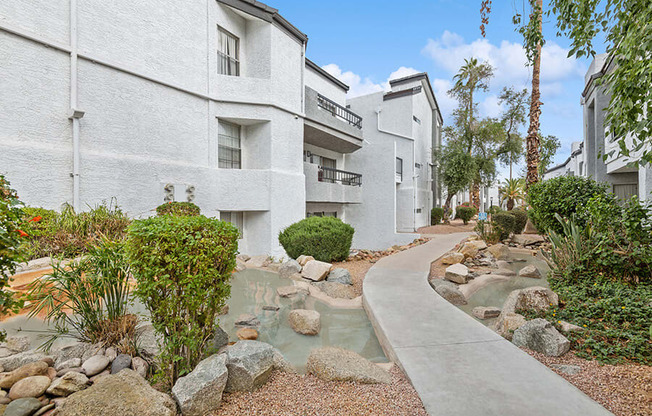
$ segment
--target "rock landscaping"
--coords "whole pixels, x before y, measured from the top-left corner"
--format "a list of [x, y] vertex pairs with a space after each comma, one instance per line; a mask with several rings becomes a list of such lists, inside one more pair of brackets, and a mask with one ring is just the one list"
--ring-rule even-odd
[[316, 310], [296, 309], [290, 312], [288, 316], [289, 323], [293, 330], [298, 333], [304, 335], [317, 335], [321, 328], [320, 314]]
[[306, 366], [308, 373], [312, 374], [323, 380], [332, 381], [350, 381], [368, 384], [383, 383], [388, 384], [392, 381], [389, 373], [355, 353], [338, 347], [324, 347], [313, 350], [308, 358]]
[[570, 341], [566, 338], [549, 322], [544, 319], [538, 318], [527, 322], [515, 330], [512, 341], [516, 346], [525, 347], [544, 354], [548, 356], [561, 356], [570, 350]]

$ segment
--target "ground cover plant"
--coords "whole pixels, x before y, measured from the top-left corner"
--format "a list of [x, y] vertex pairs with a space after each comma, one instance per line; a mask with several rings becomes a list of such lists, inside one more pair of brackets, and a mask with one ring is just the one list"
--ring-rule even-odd
[[[25, 239], [23, 247], [28, 260], [42, 257], [53, 256], [67, 258], [75, 257], [87, 252], [89, 248], [97, 244], [104, 238], [112, 240], [123, 238], [130, 220], [113, 200], [98, 205], [88, 211], [77, 213], [70, 204], [65, 204], [60, 213], [56, 211], [29, 207], [24, 210], [24, 218], [27, 224], [24, 230], [29, 237]], [[40, 221], [27, 222], [35, 218], [40, 218]]]
[[83, 258], [66, 263], [59, 261], [53, 263], [52, 273], [34, 281], [30, 284], [26, 297], [32, 304], [28, 317], [41, 316], [54, 328], [44, 346], [47, 350], [57, 338], [64, 337], [72, 337], [82, 341], [116, 347], [122, 353], [136, 355], [136, 330], [137, 316], [128, 313], [127, 309], [130, 299], [130, 268], [124, 252], [124, 242], [102, 239], [98, 245], [89, 247], [87, 255]]
[[127, 240], [127, 251], [133, 274], [138, 284], [134, 292], [150, 313], [153, 327], [162, 338], [162, 343], [156, 380], [171, 389], [177, 379], [191, 371], [207, 353], [209, 345], [215, 334], [218, 313], [230, 295], [230, 277], [235, 267], [239, 233], [237, 228], [229, 223], [200, 216], [183, 216], [163, 215], [133, 222], [129, 228]]
[[159, 205], [156, 209], [157, 215], [170, 215], [187, 216], [200, 215], [201, 212], [198, 206], [190, 202], [177, 202], [171, 201], [164, 204]]
[[330, 217], [310, 217], [293, 224], [282, 231], [279, 235], [279, 241], [289, 256], [295, 259], [302, 255], [309, 255], [320, 261], [328, 262], [341, 261], [345, 260], [349, 255], [354, 231], [353, 227], [336, 218]]

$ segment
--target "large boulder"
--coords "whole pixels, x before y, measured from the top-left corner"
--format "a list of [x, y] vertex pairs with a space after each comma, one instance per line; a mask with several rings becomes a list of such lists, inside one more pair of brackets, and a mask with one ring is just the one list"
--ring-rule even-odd
[[328, 275], [326, 280], [329, 282], [338, 283], [346, 285], [352, 285], [352, 279], [350, 273], [347, 269], [341, 268], [334, 268]]
[[483, 250], [487, 248], [488, 247], [485, 241], [484, 241], [480, 239], [476, 240], [471, 240], [466, 243], [475, 247], [479, 250]]
[[517, 234], [512, 237], [512, 242], [524, 246], [528, 246], [536, 244], [545, 242], [545, 238], [543, 236], [536, 234]]
[[352, 299], [356, 297], [355, 291], [351, 285], [328, 281], [316, 282], [315, 285], [327, 295], [333, 298]]
[[507, 313], [503, 310], [494, 324], [493, 323], [492, 329], [499, 334], [505, 338], [511, 340], [514, 333], [518, 328], [526, 323], [525, 317], [519, 314], [513, 313]]
[[0, 389], [10, 389], [14, 384], [22, 379], [33, 376], [47, 375], [48, 371], [48, 364], [43, 361], [39, 361], [27, 364], [26, 364], [8, 373], [3, 374], [0, 379]]
[[226, 365], [227, 355], [223, 353], [219, 355], [215, 354], [203, 360], [196, 366], [194, 370], [187, 375], [178, 379], [172, 390], [172, 395], [178, 404], [181, 411], [184, 416], [203, 416], [218, 409], [222, 398], [222, 394], [226, 385], [228, 377], [228, 373]]
[[475, 258], [479, 251], [478, 247], [474, 244], [471, 242], [466, 242], [459, 251], [462, 255], [463, 254], [465, 259], [471, 259]]
[[153, 325], [149, 324], [145, 324], [140, 326], [136, 329], [137, 337], [139, 341], [139, 352], [142, 357], [149, 359], [153, 359], [159, 355], [160, 349], [159, 335], [155, 331]]
[[85, 389], [88, 387], [89, 381], [85, 375], [77, 372], [68, 372], [60, 378], [55, 379], [47, 390], [47, 393], [54, 396], [66, 397], [72, 394]]
[[1, 347], [6, 348], [14, 353], [24, 352], [29, 350], [31, 342], [29, 336], [10, 336], [6, 338], [6, 341], [0, 344]]
[[561, 356], [570, 350], [570, 341], [565, 337], [549, 322], [544, 319], [538, 318], [526, 323], [518, 328], [514, 333], [512, 340], [514, 344], [520, 347], [524, 347], [544, 354], [547, 356]]
[[542, 277], [540, 272], [535, 265], [528, 265], [521, 269], [518, 273], [519, 277], [534, 278], [540, 278]]
[[132, 370], [126, 369], [114, 375], [108, 375], [97, 379], [91, 387], [70, 395], [58, 409], [58, 416], [84, 416], [101, 414], [103, 416], [125, 416], [129, 415], [150, 416], [176, 416], [176, 405], [173, 399], [166, 394], [157, 391], [150, 386], [148, 382]]
[[210, 344], [213, 349], [217, 351], [218, 350], [229, 343], [229, 335], [217, 324], [215, 328], [215, 333], [212, 340], [211, 344]]
[[461, 284], [465, 284], [468, 280], [469, 276], [469, 271], [468, 267], [462, 264], [455, 264], [446, 268], [445, 275], [445, 279], [455, 283]]
[[6, 371], [10, 372], [19, 368], [25, 365], [43, 360], [51, 357], [43, 353], [31, 350], [25, 352], [14, 354], [6, 357], [0, 358], [0, 366]]
[[448, 253], [442, 257], [441, 261], [443, 265], [450, 265], [459, 263], [463, 262], [465, 257], [463, 253], [457, 252], [450, 252], [452, 253]]
[[245, 340], [228, 347], [226, 351], [226, 364], [228, 371], [228, 378], [225, 390], [228, 392], [241, 391], [253, 391], [267, 381], [274, 367], [274, 349], [271, 345], [262, 342]]
[[314, 281], [319, 281], [324, 280], [331, 270], [332, 264], [315, 260], [311, 260], [306, 263], [302, 270], [301, 274], [303, 278], [308, 279]]
[[505, 260], [509, 258], [511, 254], [509, 248], [503, 244], [499, 243], [498, 244], [490, 245], [492, 246], [488, 247], [488, 251], [492, 256], [498, 260]]
[[382, 383], [387, 384], [391, 383], [391, 375], [375, 364], [367, 360], [355, 352], [336, 347], [323, 347], [312, 350], [307, 360], [306, 369], [308, 373], [312, 374], [321, 379], [328, 381], [349, 381], [368, 384]]
[[529, 218], [528, 219], [525, 226], [525, 227], [523, 231], [523, 234], [539, 234], [538, 230], [537, 229]]
[[534, 286], [525, 289], [521, 289], [517, 297], [515, 305], [515, 310], [522, 310], [543, 311], [548, 309], [552, 306], [558, 306], [559, 300], [558, 295], [549, 288]]
[[8, 394], [8, 397], [13, 400], [30, 397], [39, 397], [43, 395], [51, 384], [51, 379], [47, 376], [30, 376], [32, 377], [27, 377], [15, 383], [11, 388]]
[[295, 332], [305, 335], [317, 335], [321, 328], [320, 313], [314, 310], [300, 309], [293, 309], [288, 315], [289, 324]]
[[442, 279], [432, 279], [428, 281], [435, 291], [446, 300], [451, 303], [455, 305], [463, 305], [467, 304], [467, 300], [463, 293], [459, 289], [457, 285], [446, 280]]
[[279, 272], [280, 277], [286, 278], [290, 278], [293, 274], [301, 272], [302, 267], [296, 260], [290, 259], [281, 264], [278, 272]]

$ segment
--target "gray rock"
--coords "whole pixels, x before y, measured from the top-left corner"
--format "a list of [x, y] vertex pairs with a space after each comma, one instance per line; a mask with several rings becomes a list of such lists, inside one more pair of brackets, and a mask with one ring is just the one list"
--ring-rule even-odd
[[100, 373], [106, 369], [110, 363], [109, 359], [103, 355], [95, 355], [86, 360], [82, 365], [82, 368], [87, 376], [90, 377]]
[[511, 255], [511, 253], [508, 247], [503, 244], [499, 243], [493, 245], [489, 247], [487, 251], [495, 258], [498, 260], [504, 260], [508, 259]]
[[111, 374], [116, 374], [123, 370], [131, 367], [132, 359], [131, 355], [123, 354], [119, 354], [111, 364]]
[[220, 326], [216, 326], [215, 330], [215, 334], [212, 341], [211, 346], [215, 351], [219, 350], [222, 347], [228, 344], [229, 340], [229, 336], [228, 335]]
[[561, 331], [565, 333], [574, 332], [579, 332], [585, 330], [585, 328], [575, 325], [565, 321], [560, 321], [559, 323]]
[[542, 277], [540, 271], [533, 265], [528, 265], [520, 270], [517, 274], [521, 277], [534, 278], [540, 278]]
[[149, 365], [147, 361], [140, 357], [133, 357], [132, 360], [132, 369], [139, 375], [144, 378], [146, 377], [149, 369]]
[[54, 396], [66, 397], [72, 394], [87, 388], [89, 381], [85, 375], [77, 372], [68, 372], [63, 377], [55, 379], [47, 390], [47, 393]]
[[324, 280], [329, 273], [332, 267], [330, 263], [323, 262], [315, 260], [311, 260], [306, 263], [301, 272], [302, 277], [309, 280], [315, 281], [319, 281]]
[[59, 416], [85, 416], [101, 414], [103, 416], [125, 416], [129, 415], [148, 416], [175, 416], [177, 411], [175, 401], [168, 395], [157, 391], [151, 387], [147, 381], [130, 369], [126, 369], [117, 374], [104, 376], [96, 380], [92, 386], [81, 391], [68, 396], [64, 403], [58, 408]]
[[462, 264], [455, 264], [446, 268], [445, 276], [444, 277], [448, 280], [452, 282], [460, 284], [464, 284], [468, 281], [469, 275], [469, 271], [468, 267]]
[[4, 411], [3, 416], [31, 416], [41, 407], [41, 403], [38, 399], [34, 398], [22, 398], [13, 401], [8, 404]]
[[39, 397], [44, 394], [51, 383], [51, 379], [47, 376], [39, 375], [41, 376], [33, 376], [22, 379], [15, 383], [11, 388], [8, 394], [8, 397], [13, 400], [30, 397]]
[[187, 375], [178, 379], [172, 390], [172, 395], [178, 404], [181, 411], [184, 416], [203, 416], [219, 408], [223, 392], [228, 379], [228, 374], [226, 364], [226, 354], [215, 354], [203, 360], [196, 366], [194, 370]]
[[437, 293], [449, 302], [455, 305], [463, 305], [467, 304], [466, 296], [461, 292], [455, 284], [443, 279], [432, 279], [428, 281], [433, 288], [434, 288]]
[[573, 375], [577, 374], [581, 372], [581, 367], [576, 365], [555, 364], [551, 364], [550, 367], [559, 371], [565, 374], [572, 375]]
[[499, 316], [501, 312], [500, 308], [494, 307], [476, 307], [471, 311], [475, 317], [479, 319], [488, 319], [495, 318]]
[[242, 314], [240, 315], [239, 315], [235, 322], [235, 326], [240, 327], [256, 327], [260, 326], [260, 322], [259, 320], [255, 315], [251, 314]]
[[527, 246], [539, 243], [545, 242], [545, 238], [543, 236], [535, 234], [519, 234], [512, 237], [512, 242], [523, 246]]
[[4, 371], [9, 372], [17, 369], [27, 364], [35, 362], [40, 361], [48, 357], [52, 358], [51, 357], [43, 353], [31, 350], [25, 352], [14, 354], [8, 357], [0, 358], [0, 366], [3, 366]]
[[316, 282], [315, 285], [327, 295], [333, 298], [352, 299], [356, 297], [356, 293], [351, 285], [328, 281]]
[[516, 310], [522, 310], [543, 311], [548, 309], [552, 306], [558, 306], [559, 300], [558, 295], [550, 289], [542, 287], [535, 286], [524, 289], [521, 289], [517, 296], [515, 307]]
[[346, 285], [352, 285], [352, 279], [350, 273], [347, 269], [341, 268], [334, 268], [328, 275], [326, 279], [329, 283], [330, 282], [338, 283]]
[[79, 342], [78, 342], [65, 346], [53, 352], [56, 357], [55, 363], [55, 367], [57, 367], [62, 363], [70, 360], [74, 358], [79, 358], [82, 362], [85, 361], [84, 357], [88, 358], [96, 353], [99, 349], [99, 347], [89, 343]]
[[228, 347], [226, 351], [227, 359], [228, 379], [226, 387], [226, 392], [243, 391], [252, 391], [265, 383], [268, 379], [274, 367], [274, 348], [270, 345], [262, 342], [256, 341], [245, 340]]
[[291, 373], [296, 373], [296, 369], [286, 360], [282, 354], [278, 349], [274, 348], [273, 353], [273, 366], [274, 370], [277, 370], [282, 372]]
[[138, 348], [139, 354], [148, 359], [153, 359], [159, 355], [160, 349], [159, 337], [156, 333], [153, 326], [150, 324], [146, 324], [138, 327], [136, 331], [137, 335], [138, 344]]
[[15, 353], [28, 351], [30, 347], [30, 340], [28, 336], [8, 336], [3, 344], [2, 342], [2, 346], [14, 352]]
[[290, 278], [293, 274], [301, 272], [302, 266], [295, 260], [290, 259], [284, 262], [280, 267], [278, 272], [279, 272], [280, 277], [285, 278]]
[[105, 353], [104, 355], [111, 361], [115, 360], [118, 355], [118, 351], [113, 347], [108, 347], [110, 348], [106, 348]]
[[391, 375], [378, 366], [362, 357], [357, 353], [337, 347], [323, 347], [312, 350], [307, 360], [306, 369], [308, 373], [312, 374], [321, 379], [329, 381], [348, 381], [369, 384], [382, 383], [387, 384], [391, 383]]
[[295, 332], [305, 335], [317, 335], [321, 328], [320, 313], [314, 310], [300, 309], [294, 309], [288, 315], [288, 320], [290, 325]]
[[298, 290], [299, 289], [295, 286], [291, 285], [292, 286], [285, 286], [277, 288], [277, 293], [280, 297], [287, 298], [291, 297], [297, 294]]
[[515, 331], [520, 327], [526, 323], [525, 317], [519, 314], [513, 313], [508, 313], [503, 310], [496, 321], [492, 326], [493, 330], [505, 338], [511, 340]]
[[527, 322], [516, 330], [513, 337], [512, 342], [519, 347], [525, 347], [544, 354], [547, 356], [561, 356], [570, 350], [570, 341], [566, 338], [549, 322], [544, 319], [538, 318]]
[[56, 375], [57, 377], [61, 377], [67, 373], [70, 372], [77, 372], [83, 374], [83, 370], [80, 365], [80, 367], [64, 368], [58, 370]]

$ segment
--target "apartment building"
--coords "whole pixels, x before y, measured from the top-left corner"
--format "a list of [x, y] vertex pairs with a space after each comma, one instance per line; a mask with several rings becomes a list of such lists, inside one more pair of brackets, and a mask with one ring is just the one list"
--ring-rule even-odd
[[[357, 248], [381, 248], [413, 239], [414, 235], [396, 234], [426, 225], [432, 203], [431, 148], [442, 122], [426, 75], [393, 82], [391, 93], [372, 96], [373, 107], [347, 106], [346, 95], [348, 87], [305, 58], [308, 37], [281, 16], [277, 10], [255, 0], [208, 0], [185, 3], [117, 0], [112, 2], [86, 1], [5, 0], [0, 5], [0, 172], [6, 174], [26, 204], [56, 209], [69, 202], [79, 211], [113, 198], [132, 217], [149, 217], [157, 205], [170, 200], [195, 202], [204, 214], [233, 222], [242, 230], [241, 253], [285, 255], [277, 240], [279, 230], [309, 215], [334, 215], [355, 226]], [[386, 236], [375, 243], [375, 230], [389, 225]], [[400, 181], [395, 166], [401, 158], [405, 174]], [[391, 155], [385, 153], [386, 137], [392, 137]], [[388, 209], [369, 217], [378, 204]]]
[[584, 149], [584, 142], [578, 142], [580, 141], [571, 143], [571, 154], [564, 162], [547, 170], [544, 175], [544, 180], [560, 176], [585, 176]]

